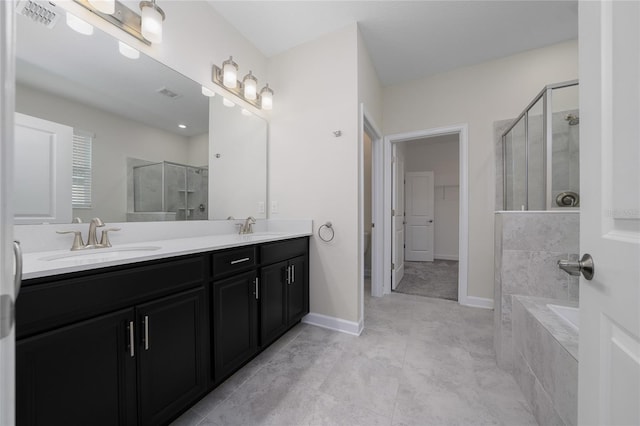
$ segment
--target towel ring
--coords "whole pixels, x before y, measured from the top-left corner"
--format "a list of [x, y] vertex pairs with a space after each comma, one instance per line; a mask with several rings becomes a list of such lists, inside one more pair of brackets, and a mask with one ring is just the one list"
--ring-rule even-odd
[[325, 242], [329, 242], [333, 240], [335, 235], [333, 227], [331, 222], [326, 222], [326, 223], [320, 226], [318, 230], [318, 235], [321, 240]]

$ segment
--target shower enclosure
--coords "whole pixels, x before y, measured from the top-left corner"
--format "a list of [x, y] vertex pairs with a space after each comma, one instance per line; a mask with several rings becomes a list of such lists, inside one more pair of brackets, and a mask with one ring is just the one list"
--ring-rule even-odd
[[157, 163], [146, 164], [133, 167], [133, 190], [134, 212], [168, 212], [163, 216], [170, 220], [199, 220], [208, 218], [207, 208], [208, 188], [208, 167], [197, 167], [164, 161]]
[[547, 85], [514, 121], [502, 135], [503, 163], [503, 210], [533, 210], [578, 209], [579, 203], [579, 135], [578, 80]]

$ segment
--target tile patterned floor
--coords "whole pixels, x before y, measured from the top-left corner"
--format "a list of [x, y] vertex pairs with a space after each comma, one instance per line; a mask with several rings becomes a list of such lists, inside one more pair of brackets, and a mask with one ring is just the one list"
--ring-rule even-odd
[[401, 293], [444, 299], [458, 301], [458, 261], [436, 259], [432, 262], [405, 262], [405, 270], [404, 275], [397, 287], [395, 291]]
[[304, 324], [297, 326], [174, 422], [173, 426], [240, 425], [368, 425], [536, 425], [535, 421], [519, 388], [511, 376], [497, 367], [492, 350], [492, 311], [464, 307], [450, 301], [394, 294], [381, 298], [365, 297], [365, 329], [360, 338]]

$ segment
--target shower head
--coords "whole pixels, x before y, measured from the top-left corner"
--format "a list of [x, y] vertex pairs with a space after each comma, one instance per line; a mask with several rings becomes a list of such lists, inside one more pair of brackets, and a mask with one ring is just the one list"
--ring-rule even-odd
[[568, 124], [572, 126], [579, 124], [579, 117], [576, 115], [572, 114], [568, 114], [565, 118], [566, 121], [568, 121]]

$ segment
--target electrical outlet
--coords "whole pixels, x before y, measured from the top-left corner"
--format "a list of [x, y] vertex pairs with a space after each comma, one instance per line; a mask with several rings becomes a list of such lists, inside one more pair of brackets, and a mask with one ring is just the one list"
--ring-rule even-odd
[[271, 213], [278, 213], [278, 202], [276, 201], [272, 201], [271, 204]]

